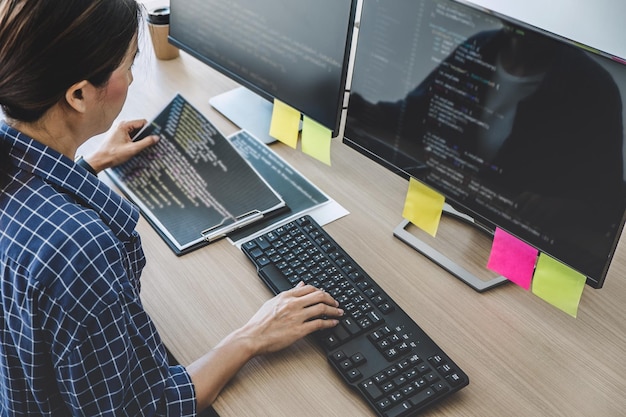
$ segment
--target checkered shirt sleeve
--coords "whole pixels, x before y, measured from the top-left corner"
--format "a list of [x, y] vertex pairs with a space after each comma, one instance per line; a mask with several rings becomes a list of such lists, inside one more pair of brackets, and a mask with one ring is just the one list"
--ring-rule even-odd
[[164, 346], [153, 323], [141, 304], [139, 278], [145, 261], [139, 237], [134, 230], [138, 217], [138, 211], [94, 176], [64, 157], [4, 125], [0, 125], [0, 152], [10, 155], [10, 166], [0, 184], [0, 272], [2, 276], [0, 322], [0, 415], [95, 416], [191, 416], [196, 414], [195, 392], [189, 375], [182, 366], [169, 367]]

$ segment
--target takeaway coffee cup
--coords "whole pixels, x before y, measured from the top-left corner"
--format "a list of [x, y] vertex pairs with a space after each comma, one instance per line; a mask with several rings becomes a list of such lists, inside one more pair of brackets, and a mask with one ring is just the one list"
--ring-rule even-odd
[[179, 50], [168, 42], [169, 27], [170, 11], [170, 7], [158, 7], [149, 10], [147, 17], [148, 26], [155, 54], [158, 59], [165, 60], [170, 60], [179, 56]]

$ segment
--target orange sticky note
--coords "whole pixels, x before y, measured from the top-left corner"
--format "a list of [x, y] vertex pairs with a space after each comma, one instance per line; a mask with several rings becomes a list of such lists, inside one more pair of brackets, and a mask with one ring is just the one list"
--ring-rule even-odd
[[533, 276], [534, 269], [539, 251], [526, 243], [498, 228], [496, 229], [489, 258], [487, 268], [498, 273], [527, 290], [529, 290]]
[[445, 201], [445, 199], [442, 195], [414, 179], [410, 177], [408, 190], [403, 213], [403, 217], [435, 238], [440, 221]]
[[532, 292], [549, 303], [562, 310], [571, 316], [576, 317], [580, 301], [586, 280], [586, 277], [558, 261], [544, 254], [540, 254], [537, 264], [532, 285]]
[[297, 145], [300, 119], [300, 112], [281, 102], [275, 99], [274, 102], [269, 135], [295, 149]]
[[301, 136], [302, 140], [302, 152], [303, 152], [331, 166], [330, 153], [332, 134], [331, 130], [326, 128], [308, 117], [304, 116]]

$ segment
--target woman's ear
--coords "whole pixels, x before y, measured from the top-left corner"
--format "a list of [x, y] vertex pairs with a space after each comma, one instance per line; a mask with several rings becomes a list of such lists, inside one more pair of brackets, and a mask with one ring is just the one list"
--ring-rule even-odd
[[84, 113], [88, 108], [87, 104], [87, 100], [89, 96], [89, 90], [92, 86], [87, 80], [83, 80], [73, 85], [66, 91], [65, 98], [69, 106], [80, 113]]

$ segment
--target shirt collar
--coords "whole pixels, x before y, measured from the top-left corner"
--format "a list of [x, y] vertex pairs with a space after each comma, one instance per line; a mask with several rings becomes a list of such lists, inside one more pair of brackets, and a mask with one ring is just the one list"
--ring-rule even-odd
[[0, 126], [0, 140], [8, 145], [9, 161], [20, 169], [51, 183], [73, 195], [85, 205], [96, 212], [105, 224], [109, 226], [116, 236], [124, 241], [130, 238], [137, 224], [139, 215], [138, 209], [114, 191], [107, 185], [65, 156], [20, 132], [1, 121]]

